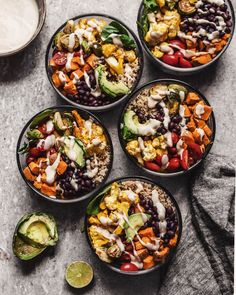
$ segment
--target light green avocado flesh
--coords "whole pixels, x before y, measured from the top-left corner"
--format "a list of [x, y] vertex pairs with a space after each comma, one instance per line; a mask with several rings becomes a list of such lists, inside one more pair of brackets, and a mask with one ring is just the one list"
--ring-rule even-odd
[[171, 91], [178, 93], [181, 91], [183, 91], [185, 94], [186, 96], [188, 92], [187, 90], [184, 86], [177, 84], [171, 84], [169, 85], [168, 86], [168, 90]]
[[18, 233], [24, 240], [28, 242], [32, 245], [36, 247], [40, 247], [51, 246], [55, 245], [58, 239], [57, 231], [56, 229], [56, 225], [54, 221], [46, 215], [32, 215], [31, 217], [20, 225], [18, 229]]
[[65, 142], [65, 146], [64, 149], [65, 153], [69, 159], [70, 159], [76, 162], [80, 167], [84, 167], [85, 165], [85, 153], [83, 148], [75, 139], [73, 147], [71, 147], [71, 140], [70, 138], [66, 138], [64, 142]]
[[102, 66], [99, 66], [96, 70], [96, 71], [98, 75], [98, 81], [101, 88], [103, 92], [104, 92], [108, 95], [114, 98], [120, 95], [124, 95], [128, 93], [129, 93], [129, 88], [122, 82], [114, 82], [108, 81], [106, 72]]
[[[150, 215], [143, 213], [135, 213], [137, 214], [133, 214], [128, 217], [128, 224], [126, 221], [125, 227], [124, 225], [127, 240], [130, 241], [132, 241], [134, 237], [135, 236], [137, 231], [139, 230], [150, 217]], [[146, 218], [146, 221], [145, 220]]]
[[13, 243], [13, 251], [16, 256], [20, 259], [23, 260], [29, 260], [35, 257], [41, 253], [46, 249], [46, 247], [42, 248], [38, 248], [28, 244], [22, 239], [19, 236], [15, 235]]

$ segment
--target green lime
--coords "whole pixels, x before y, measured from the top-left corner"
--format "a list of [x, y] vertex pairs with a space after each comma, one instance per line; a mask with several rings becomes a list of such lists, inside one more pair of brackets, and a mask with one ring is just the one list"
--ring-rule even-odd
[[67, 267], [65, 277], [69, 285], [75, 288], [82, 288], [86, 286], [92, 281], [93, 277], [93, 270], [90, 264], [87, 263], [83, 261], [77, 261], [70, 263]]

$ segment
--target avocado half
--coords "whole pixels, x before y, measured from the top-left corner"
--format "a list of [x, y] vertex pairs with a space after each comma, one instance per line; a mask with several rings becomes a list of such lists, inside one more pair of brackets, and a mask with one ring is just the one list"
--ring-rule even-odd
[[20, 220], [17, 225], [14, 233], [13, 240], [13, 252], [19, 259], [24, 260], [29, 260], [35, 257], [41, 253], [49, 246], [53, 246], [57, 243], [58, 239], [57, 227], [54, 218], [50, 215], [43, 213], [38, 212], [24, 215]]

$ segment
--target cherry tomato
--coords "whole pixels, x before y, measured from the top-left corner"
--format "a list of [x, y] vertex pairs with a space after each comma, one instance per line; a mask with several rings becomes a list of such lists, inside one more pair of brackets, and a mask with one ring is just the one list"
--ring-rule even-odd
[[172, 139], [173, 145], [177, 145], [175, 144], [179, 141], [179, 137], [176, 133], [172, 132], [171, 137], [172, 135]]
[[184, 150], [182, 154], [182, 157], [180, 161], [180, 164], [183, 169], [186, 170], [189, 168], [189, 155], [188, 150]]
[[50, 148], [49, 152], [50, 154], [51, 155], [57, 152], [55, 148], [51, 147], [53, 148]]
[[38, 148], [34, 147], [30, 149], [29, 152], [30, 156], [36, 158], [34, 157], [38, 157], [40, 154], [40, 150]]
[[125, 250], [128, 251], [132, 251], [133, 249], [133, 247], [131, 243], [129, 243], [125, 246]]
[[173, 55], [164, 54], [162, 58], [161, 59], [163, 62], [169, 65], [176, 66], [178, 65], [178, 57], [173, 54]]
[[123, 253], [119, 259], [120, 261], [125, 262], [130, 262], [131, 260], [130, 255], [125, 253], [124, 254]]
[[182, 57], [179, 58], [179, 63], [180, 67], [185, 68], [191, 68], [192, 66], [192, 64], [186, 59]]
[[132, 263], [123, 263], [122, 265], [121, 263], [120, 270], [125, 271], [138, 271], [138, 267]]
[[162, 156], [157, 156], [156, 158], [156, 162], [161, 168], [162, 164], [162, 160], [161, 162], [162, 159]]
[[174, 55], [178, 58], [178, 63], [181, 56], [182, 58], [183, 56], [183, 54], [179, 51], [177, 51], [177, 53], [176, 51]]
[[173, 39], [175, 40], [170, 40], [169, 43], [173, 45], [177, 46], [182, 49], [186, 49], [186, 45], [181, 41], [177, 39]]
[[189, 143], [188, 145], [192, 152], [193, 158], [197, 160], [198, 160], [202, 159], [203, 155], [203, 153], [201, 149], [200, 145], [199, 145], [195, 143]]
[[53, 57], [53, 59], [56, 65], [61, 66], [65, 65], [67, 61], [67, 57], [65, 53], [63, 52], [57, 52]]
[[193, 158], [194, 157], [189, 157], [189, 166], [192, 166], [195, 162]]
[[44, 134], [47, 134], [46, 124], [41, 124], [38, 128], [39, 131]]
[[169, 163], [167, 169], [168, 171], [173, 172], [179, 169], [180, 165], [180, 162], [178, 158], [173, 158], [169, 160]]
[[157, 172], [161, 170], [161, 167], [158, 165], [152, 162], [145, 162], [145, 167], [153, 171], [156, 171]]

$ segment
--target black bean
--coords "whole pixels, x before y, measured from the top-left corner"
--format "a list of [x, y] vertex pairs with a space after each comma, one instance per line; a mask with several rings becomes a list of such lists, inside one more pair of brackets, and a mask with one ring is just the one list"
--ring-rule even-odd
[[174, 237], [175, 234], [174, 231], [169, 230], [167, 233], [170, 238]]

